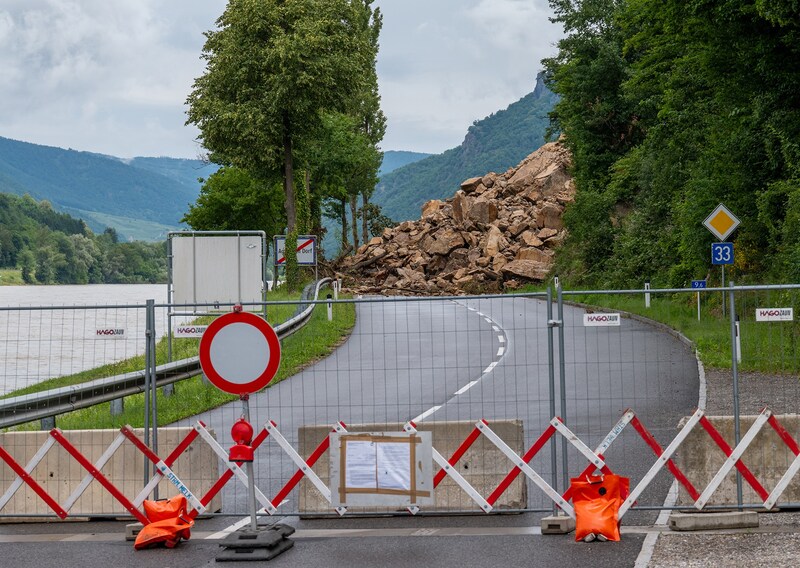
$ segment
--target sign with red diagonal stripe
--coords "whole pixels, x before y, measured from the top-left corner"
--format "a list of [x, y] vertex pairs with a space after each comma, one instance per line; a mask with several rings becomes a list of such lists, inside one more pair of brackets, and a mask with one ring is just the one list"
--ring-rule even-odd
[[[317, 250], [316, 243], [318, 238], [314, 235], [301, 235], [297, 237], [297, 246], [296, 250], [297, 256], [297, 264], [301, 266], [317, 266]], [[285, 250], [286, 236], [274, 236], [275, 265], [278, 266], [286, 264]]]

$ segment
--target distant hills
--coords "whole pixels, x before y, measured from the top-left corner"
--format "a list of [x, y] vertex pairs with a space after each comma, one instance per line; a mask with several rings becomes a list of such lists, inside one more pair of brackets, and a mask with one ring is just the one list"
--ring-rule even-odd
[[180, 219], [199, 193], [198, 177], [206, 177], [216, 170], [218, 166], [200, 161], [169, 158], [138, 158], [126, 161], [111, 156], [32, 144], [0, 137], [0, 192], [22, 195], [29, 194], [36, 200], [47, 200], [57, 209], [83, 219], [94, 232], [101, 232], [107, 226], [113, 227], [124, 238], [149, 241], [165, 239], [168, 231], [178, 228]]
[[[163, 157], [139, 157], [129, 160], [106, 155], [39, 145], [0, 137], [0, 193], [28, 194], [38, 201], [45, 200], [58, 210], [84, 220], [95, 233], [101, 233], [107, 227], [113, 227], [123, 240], [155, 241], [165, 239], [168, 231], [182, 229], [180, 221], [191, 203], [195, 202], [200, 190], [199, 178], [206, 178], [215, 172], [219, 166], [198, 160]], [[429, 155], [415, 152], [386, 151], [381, 172], [388, 172]]]
[[499, 111], [470, 126], [464, 140], [460, 146], [409, 164], [383, 175], [372, 200], [381, 206], [384, 214], [396, 221], [419, 219], [421, 206], [430, 199], [443, 199], [451, 197], [465, 179], [486, 174], [493, 171], [501, 173], [517, 165], [520, 161], [545, 143], [545, 132], [549, 122], [548, 115], [556, 101], [556, 96], [545, 86], [541, 74], [533, 91], [504, 110]]
[[[182, 228], [180, 220], [197, 198], [200, 190], [199, 178], [208, 178], [219, 166], [198, 160], [163, 157], [138, 157], [130, 160], [99, 154], [39, 145], [0, 137], [0, 193], [28, 194], [38, 201], [46, 200], [57, 210], [81, 219], [96, 233], [102, 233], [107, 226], [113, 228], [123, 240], [159, 241], [165, 239], [168, 232]], [[373, 201], [382, 206], [386, 215], [397, 221], [419, 218], [421, 206], [426, 200], [449, 198], [464, 179], [492, 171], [501, 172], [516, 165], [526, 156], [543, 144], [548, 114], [556, 98], [543, 84], [540, 77], [533, 92], [508, 107], [470, 126], [462, 145], [437, 155], [400, 151], [386, 151]]]

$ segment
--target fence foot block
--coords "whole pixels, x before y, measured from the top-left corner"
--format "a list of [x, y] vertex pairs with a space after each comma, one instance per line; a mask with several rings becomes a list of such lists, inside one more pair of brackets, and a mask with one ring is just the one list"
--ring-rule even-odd
[[568, 516], [564, 515], [556, 515], [542, 518], [541, 523], [541, 528], [542, 534], [567, 534], [571, 532], [575, 529], [575, 520]]
[[221, 541], [220, 545], [223, 549], [216, 557], [216, 562], [237, 561], [267, 561], [272, 559], [293, 547], [294, 542], [286, 538], [294, 532], [294, 528], [286, 525], [277, 524], [269, 527], [256, 530], [242, 529], [233, 533]]
[[679, 531], [716, 530], [747, 528], [757, 528], [759, 524], [758, 512], [754, 511], [732, 511], [728, 512], [708, 512], [686, 513], [674, 512], [670, 515], [669, 524], [670, 530]]
[[126, 525], [125, 532], [125, 541], [135, 541], [139, 533], [143, 527], [142, 523], [137, 522], [135, 523], [131, 523]]

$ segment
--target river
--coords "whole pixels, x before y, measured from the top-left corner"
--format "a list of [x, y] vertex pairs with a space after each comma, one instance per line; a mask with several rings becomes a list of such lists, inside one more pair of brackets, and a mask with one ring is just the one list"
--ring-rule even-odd
[[[145, 352], [145, 302], [151, 298], [158, 304], [167, 304], [167, 286], [163, 284], [144, 285], [0, 286], [0, 395], [50, 378], [67, 375], [108, 363], [119, 361]], [[165, 335], [167, 328], [167, 308], [156, 308], [156, 330], [158, 335]]]

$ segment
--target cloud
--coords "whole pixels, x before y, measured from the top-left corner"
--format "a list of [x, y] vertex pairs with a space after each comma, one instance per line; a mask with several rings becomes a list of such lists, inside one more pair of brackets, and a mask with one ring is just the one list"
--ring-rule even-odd
[[[4, 5], [0, 10], [0, 69], [5, 79], [0, 85], [0, 98], [5, 103], [0, 115], [0, 135], [29, 140], [36, 133], [36, 142], [74, 147], [129, 157], [133, 154], [179, 152], [185, 155], [196, 132], [184, 127], [184, 102], [195, 77], [203, 72], [203, 64], [199, 57], [203, 41], [202, 30], [210, 28], [225, 4], [222, 0], [191, 3], [181, 2], [185, 11], [163, 9], [174, 2], [163, 3], [153, 0], [108, 1], [104, 0], [27, 0]], [[150, 140], [141, 135], [154, 129], [161, 136], [168, 131], [181, 131], [180, 135]], [[200, 11], [208, 20], [192, 20], [189, 5], [205, 5]], [[158, 151], [165, 140], [188, 139], [175, 146]], [[132, 146], [130, 140], [138, 140], [140, 145]], [[184, 26], [182, 18], [192, 23]]]
[[385, 14], [378, 68], [383, 109], [389, 120], [383, 148], [438, 152], [459, 145], [470, 124], [510, 105], [533, 89], [537, 72], [541, 70], [541, 59], [552, 55], [560, 31], [548, 19], [550, 12], [546, 0], [439, 0], [432, 2], [421, 0], [379, 0], [377, 4]]
[[[196, 128], [185, 125], [185, 101], [195, 79], [203, 73], [204, 63], [200, 58], [205, 31], [212, 29], [227, 5], [226, 0], [3, 0], [0, 6], [0, 135], [32, 142], [130, 157], [138, 155], [170, 155], [189, 158], [197, 155]], [[459, 144], [471, 123], [505, 107], [532, 90], [541, 58], [552, 55], [559, 30], [547, 21], [547, 0], [375, 0], [384, 15], [378, 71], [383, 108], [388, 118], [388, 132], [382, 148], [439, 152]]]

